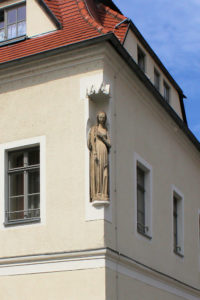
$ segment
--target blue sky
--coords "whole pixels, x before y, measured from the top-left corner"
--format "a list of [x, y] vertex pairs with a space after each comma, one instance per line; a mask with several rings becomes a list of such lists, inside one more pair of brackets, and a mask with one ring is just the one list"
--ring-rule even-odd
[[156, 53], [170, 73], [182, 89], [187, 98], [184, 102], [189, 127], [200, 142], [200, 0], [114, 0], [114, 3], [117, 5], [124, 15], [130, 18]]

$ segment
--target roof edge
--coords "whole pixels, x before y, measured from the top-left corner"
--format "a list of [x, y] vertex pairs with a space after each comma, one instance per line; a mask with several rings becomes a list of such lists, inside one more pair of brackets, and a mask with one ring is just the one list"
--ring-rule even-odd
[[130, 24], [129, 31], [131, 28], [141, 43], [143, 47], [147, 50], [156, 62], [160, 68], [166, 76], [171, 83], [176, 89], [183, 97], [184, 98], [186, 98], [184, 94], [183, 93], [182, 89], [180, 87], [169, 72], [163, 64], [160, 59], [148, 43], [143, 36], [139, 31], [133, 22], [130, 19]]
[[52, 11], [47, 5], [44, 1], [45, 0], [36, 0], [38, 3], [45, 11], [50, 17], [58, 29], [62, 29], [62, 25], [58, 19]]
[[123, 15], [123, 14], [120, 10], [115, 4], [112, 0], [99, 0], [100, 2], [109, 7], [115, 11], [116, 11], [120, 14]]

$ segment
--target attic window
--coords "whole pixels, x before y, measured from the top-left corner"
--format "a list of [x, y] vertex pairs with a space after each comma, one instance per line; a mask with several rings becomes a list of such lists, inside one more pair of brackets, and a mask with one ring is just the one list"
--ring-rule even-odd
[[13, 6], [3, 10], [0, 10], [0, 42], [7, 41], [5, 40], [15, 39], [22, 36], [26, 35], [26, 6], [24, 5], [20, 5], [12, 7]]
[[140, 47], [137, 48], [137, 53], [138, 65], [143, 72], [145, 72], [145, 53], [142, 51]]

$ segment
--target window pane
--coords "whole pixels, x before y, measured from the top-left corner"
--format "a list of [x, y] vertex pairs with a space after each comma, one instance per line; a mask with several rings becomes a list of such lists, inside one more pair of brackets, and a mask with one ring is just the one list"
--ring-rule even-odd
[[17, 17], [18, 21], [25, 20], [26, 18], [26, 6], [22, 6], [17, 9], [18, 17], [18, 19]]
[[5, 34], [4, 29], [1, 29], [0, 32], [0, 41], [4, 41], [5, 37]]
[[11, 24], [16, 23], [17, 19], [17, 9], [12, 9], [8, 11], [7, 14], [7, 20], [8, 24]]
[[39, 164], [40, 157], [39, 156], [39, 148], [35, 148], [28, 151], [28, 165], [34, 165]]
[[9, 153], [9, 169], [23, 167], [24, 163], [23, 165], [23, 152], [18, 152], [20, 151], [16, 152]]
[[40, 195], [33, 195], [28, 197], [28, 217], [39, 217], [40, 215]]
[[40, 191], [40, 178], [39, 171], [38, 169], [36, 170], [32, 170], [28, 172], [28, 194], [39, 193]]
[[8, 39], [15, 38], [17, 34], [16, 31], [16, 24], [14, 24], [9, 26], [8, 27]]
[[18, 24], [18, 36], [21, 36], [26, 34], [26, 22], [24, 21], [19, 23]]
[[144, 213], [144, 209], [145, 211], [144, 206], [145, 208], [144, 201], [144, 192], [143, 192], [139, 190], [137, 192], [137, 209], [142, 212]]
[[24, 219], [24, 197], [19, 197], [15, 198], [11, 198], [10, 201], [9, 205], [8, 220], [23, 219]]
[[155, 70], [154, 71], [154, 84], [157, 90], [161, 89], [160, 88], [160, 77], [159, 73]]
[[4, 11], [0, 11], [0, 28], [3, 28], [4, 26]]
[[138, 50], [138, 64], [142, 71], [145, 72], [145, 55], [141, 49], [139, 47]]
[[9, 195], [10, 197], [19, 195], [23, 195], [24, 193], [24, 176], [23, 171], [22, 173], [18, 173], [12, 174], [9, 175], [9, 183], [10, 191]]
[[138, 167], [137, 170], [137, 182], [140, 186], [144, 188], [144, 184], [145, 172], [141, 169]]

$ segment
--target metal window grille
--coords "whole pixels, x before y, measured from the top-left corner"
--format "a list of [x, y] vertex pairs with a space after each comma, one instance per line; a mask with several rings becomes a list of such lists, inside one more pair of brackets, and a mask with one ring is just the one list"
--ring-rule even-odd
[[6, 210], [6, 223], [20, 222], [24, 222], [35, 221], [40, 219], [40, 154], [39, 147], [35, 147], [26, 149], [8, 152], [7, 184], [7, 189]]

